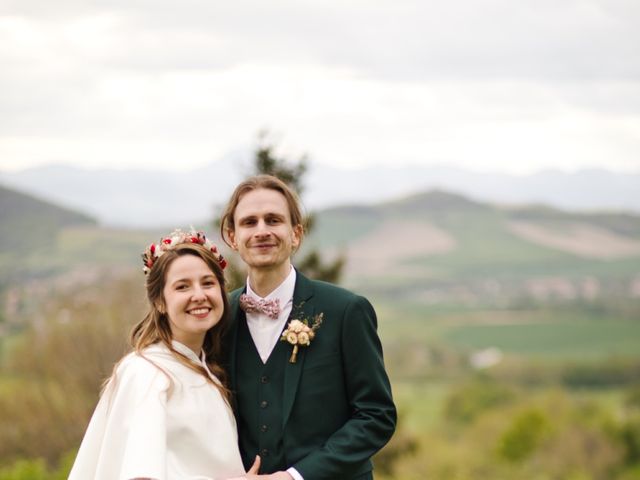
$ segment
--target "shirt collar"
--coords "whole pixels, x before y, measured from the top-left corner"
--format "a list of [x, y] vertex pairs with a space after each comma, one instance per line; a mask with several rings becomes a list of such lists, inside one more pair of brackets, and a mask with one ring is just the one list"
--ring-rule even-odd
[[178, 352], [184, 355], [191, 360], [197, 363], [206, 363], [205, 360], [204, 348], [200, 354], [202, 358], [198, 358], [195, 352], [185, 345], [175, 340], [172, 340], [172, 347]]
[[256, 299], [272, 300], [279, 299], [281, 307], [285, 305], [292, 300], [296, 281], [296, 270], [291, 266], [289, 274], [287, 276], [280, 285], [265, 297], [261, 297], [252, 290], [250, 286], [249, 280], [247, 277], [246, 288], [246, 294]]

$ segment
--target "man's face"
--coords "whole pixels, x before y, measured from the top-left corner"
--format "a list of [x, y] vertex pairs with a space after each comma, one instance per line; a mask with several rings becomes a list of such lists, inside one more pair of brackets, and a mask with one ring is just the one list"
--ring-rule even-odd
[[252, 269], [284, 269], [289, 267], [291, 255], [300, 244], [302, 229], [300, 225], [292, 226], [287, 202], [284, 196], [276, 190], [260, 188], [249, 192], [242, 196], [236, 208], [234, 216], [235, 231], [229, 232], [229, 239], [234, 250], [238, 251], [244, 262]]

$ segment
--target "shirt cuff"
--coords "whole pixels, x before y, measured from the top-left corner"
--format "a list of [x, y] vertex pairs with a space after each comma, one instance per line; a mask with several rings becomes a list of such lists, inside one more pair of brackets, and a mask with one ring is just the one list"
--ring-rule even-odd
[[295, 480], [304, 480], [304, 479], [301, 475], [295, 468], [291, 467], [285, 471], [290, 474], [293, 478]]

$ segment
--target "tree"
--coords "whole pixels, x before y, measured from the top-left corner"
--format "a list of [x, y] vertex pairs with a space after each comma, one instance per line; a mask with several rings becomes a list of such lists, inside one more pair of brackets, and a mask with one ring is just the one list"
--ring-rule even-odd
[[[254, 155], [249, 175], [269, 174], [278, 177], [293, 189], [301, 197], [304, 190], [304, 177], [308, 168], [308, 155], [303, 155], [296, 160], [291, 161], [284, 157], [276, 155], [274, 142], [270, 138], [268, 132], [263, 131], [258, 134], [258, 143]], [[296, 262], [297, 269], [310, 278], [335, 283], [339, 282], [346, 259], [343, 254], [330, 261], [325, 262], [320, 251], [316, 248], [304, 252], [305, 256]], [[246, 276], [243, 267], [234, 262], [230, 262], [227, 277], [230, 290], [239, 287], [244, 283]], [[315, 227], [315, 216], [311, 213], [305, 218], [305, 231], [308, 236]], [[219, 225], [219, 217], [215, 223]]]

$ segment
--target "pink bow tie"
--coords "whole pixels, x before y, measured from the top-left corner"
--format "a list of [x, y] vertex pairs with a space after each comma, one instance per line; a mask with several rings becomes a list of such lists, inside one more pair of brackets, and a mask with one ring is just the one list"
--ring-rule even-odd
[[240, 297], [240, 307], [247, 313], [262, 313], [275, 320], [278, 318], [280, 311], [279, 299], [268, 300], [256, 299], [246, 294], [242, 294]]

